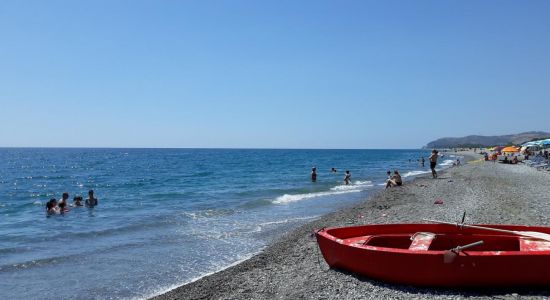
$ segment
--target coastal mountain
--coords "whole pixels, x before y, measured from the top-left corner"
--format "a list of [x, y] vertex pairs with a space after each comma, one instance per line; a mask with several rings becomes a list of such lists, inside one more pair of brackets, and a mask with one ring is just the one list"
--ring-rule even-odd
[[515, 134], [496, 136], [490, 136], [472, 135], [464, 137], [449, 137], [441, 138], [430, 142], [423, 148], [445, 148], [468, 147], [489, 147], [497, 145], [517, 145], [528, 141], [546, 138], [550, 138], [550, 133], [539, 131], [529, 131], [531, 132], [526, 132]]

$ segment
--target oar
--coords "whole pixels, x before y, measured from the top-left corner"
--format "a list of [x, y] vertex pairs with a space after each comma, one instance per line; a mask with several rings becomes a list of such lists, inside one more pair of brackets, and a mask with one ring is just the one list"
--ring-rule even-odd
[[473, 243], [461, 246], [458, 246], [455, 248], [445, 251], [444, 256], [444, 263], [452, 263], [461, 251], [472, 247], [482, 245], [483, 241], [482, 240]]
[[493, 231], [518, 235], [548, 241], [550, 241], [550, 234], [540, 232], [526, 231], [517, 231], [501, 229], [496, 228], [479, 226], [462, 224], [460, 223], [455, 223], [442, 221], [427, 219], [421, 219], [424, 221], [443, 224], [454, 225], [460, 227], [479, 229], [484, 230]]

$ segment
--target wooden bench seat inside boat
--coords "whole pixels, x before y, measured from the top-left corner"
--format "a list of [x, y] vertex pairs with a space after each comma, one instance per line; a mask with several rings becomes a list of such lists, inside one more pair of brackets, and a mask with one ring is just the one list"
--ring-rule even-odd
[[546, 241], [533, 239], [529, 238], [520, 238], [519, 241], [520, 251], [550, 251], [550, 241]]
[[412, 242], [408, 249], [410, 250], [421, 251], [427, 251], [429, 248], [432, 242], [436, 236], [436, 234], [428, 232], [417, 232], [410, 238]]

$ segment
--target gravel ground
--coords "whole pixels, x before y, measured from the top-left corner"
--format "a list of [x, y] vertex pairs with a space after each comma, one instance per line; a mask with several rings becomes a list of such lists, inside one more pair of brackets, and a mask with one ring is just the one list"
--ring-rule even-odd
[[[465, 298], [488, 299], [550, 299], [550, 288], [535, 290], [485, 290], [465, 291], [419, 288], [407, 286], [386, 284], [339, 270], [330, 269], [325, 263], [311, 234], [313, 229], [335, 226], [348, 226], [356, 224], [418, 222], [423, 218], [432, 218], [459, 222], [463, 211], [467, 211], [466, 223], [543, 225], [550, 226], [550, 173], [519, 165], [505, 165], [497, 163], [472, 161], [468, 164], [453, 168], [441, 173], [438, 179], [425, 177], [406, 182], [403, 187], [389, 189], [376, 194], [360, 204], [326, 215], [287, 234], [258, 254], [245, 262], [160, 295], [154, 300], [167, 299], [426, 299], [460, 299]], [[444, 205], [433, 205], [436, 199], [443, 199]]]

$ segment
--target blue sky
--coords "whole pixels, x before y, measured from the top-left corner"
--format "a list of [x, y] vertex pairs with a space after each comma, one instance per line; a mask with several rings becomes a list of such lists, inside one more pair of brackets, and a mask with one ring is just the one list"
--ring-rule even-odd
[[476, 134], [503, 134], [534, 130], [550, 130], [550, 1], [185, 1], [5, 1], [0, 1], [0, 146], [97, 147], [236, 147], [301, 148], [417, 148], [438, 137]]

